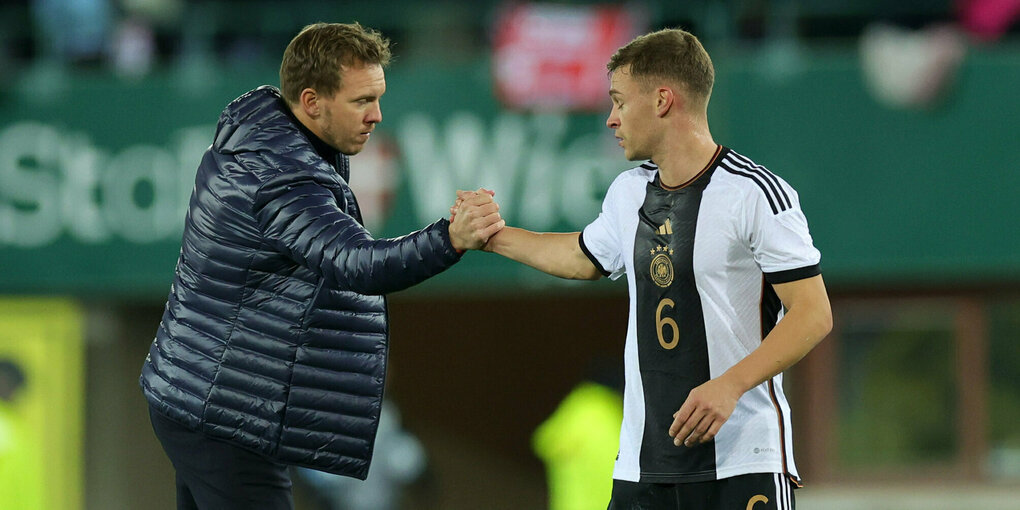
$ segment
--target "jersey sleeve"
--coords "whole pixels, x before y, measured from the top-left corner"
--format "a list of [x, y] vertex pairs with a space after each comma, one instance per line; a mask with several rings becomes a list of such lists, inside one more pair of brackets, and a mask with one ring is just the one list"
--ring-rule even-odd
[[619, 229], [614, 214], [616, 201], [614, 192], [619, 188], [615, 185], [610, 187], [604, 200], [602, 210], [599, 215], [594, 221], [584, 228], [579, 237], [580, 248], [603, 275], [615, 280], [625, 273], [621, 246]]
[[772, 284], [785, 283], [811, 277], [820, 274], [820, 253], [813, 244], [806, 218], [801, 209], [797, 193], [786, 183], [778, 178], [777, 186], [782, 192], [768, 196], [762, 193], [753, 192], [749, 201], [749, 231], [750, 247], [754, 258], [764, 274], [766, 281]]

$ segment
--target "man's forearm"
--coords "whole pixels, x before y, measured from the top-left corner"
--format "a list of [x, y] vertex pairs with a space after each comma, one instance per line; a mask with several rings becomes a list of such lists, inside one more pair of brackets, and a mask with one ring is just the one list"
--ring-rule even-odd
[[799, 361], [819, 343], [831, 329], [831, 316], [826, 302], [824, 309], [820, 306], [805, 305], [791, 309], [773, 329], [758, 348], [726, 372], [723, 377], [730, 379], [745, 392], [780, 373]]
[[554, 276], [570, 279], [598, 279], [601, 275], [580, 249], [578, 242], [579, 233], [538, 233], [512, 227], [506, 227], [490, 239], [484, 250], [496, 253]]

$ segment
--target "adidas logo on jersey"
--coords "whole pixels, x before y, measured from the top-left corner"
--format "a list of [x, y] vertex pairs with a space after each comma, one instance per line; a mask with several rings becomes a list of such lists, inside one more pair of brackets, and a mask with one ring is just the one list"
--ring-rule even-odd
[[669, 219], [667, 218], [664, 223], [664, 224], [659, 227], [656, 232], [660, 235], [668, 235], [673, 233], [671, 223]]

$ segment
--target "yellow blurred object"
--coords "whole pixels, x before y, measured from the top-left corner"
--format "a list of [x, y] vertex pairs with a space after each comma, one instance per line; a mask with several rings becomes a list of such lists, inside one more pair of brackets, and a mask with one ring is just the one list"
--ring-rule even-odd
[[80, 510], [83, 506], [82, 466], [83, 364], [83, 338], [82, 313], [72, 301], [60, 299], [0, 298], [0, 358], [17, 366], [24, 375], [24, 379], [15, 393], [0, 398], [0, 508], [23, 510]]
[[4, 508], [27, 509], [44, 509], [41, 496], [41, 481], [36, 475], [38, 470], [30, 468], [36, 461], [32, 446], [28, 441], [23, 419], [15, 407], [0, 399], [0, 499]]
[[533, 449], [546, 466], [549, 494], [549, 510], [589, 510], [607, 507], [611, 495], [613, 467], [619, 446], [619, 433], [622, 420], [622, 397], [618, 392], [596, 383], [586, 382], [574, 388], [549, 418], [538, 427], [532, 438]]

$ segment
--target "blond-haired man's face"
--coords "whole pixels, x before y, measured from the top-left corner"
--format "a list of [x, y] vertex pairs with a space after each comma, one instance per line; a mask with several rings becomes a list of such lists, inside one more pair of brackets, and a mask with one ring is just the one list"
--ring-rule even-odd
[[319, 97], [318, 101], [321, 111], [316, 121], [324, 141], [344, 154], [354, 155], [362, 151], [376, 125], [382, 121], [380, 100], [386, 89], [385, 78], [383, 68], [377, 64], [344, 67], [340, 89], [330, 98]]

